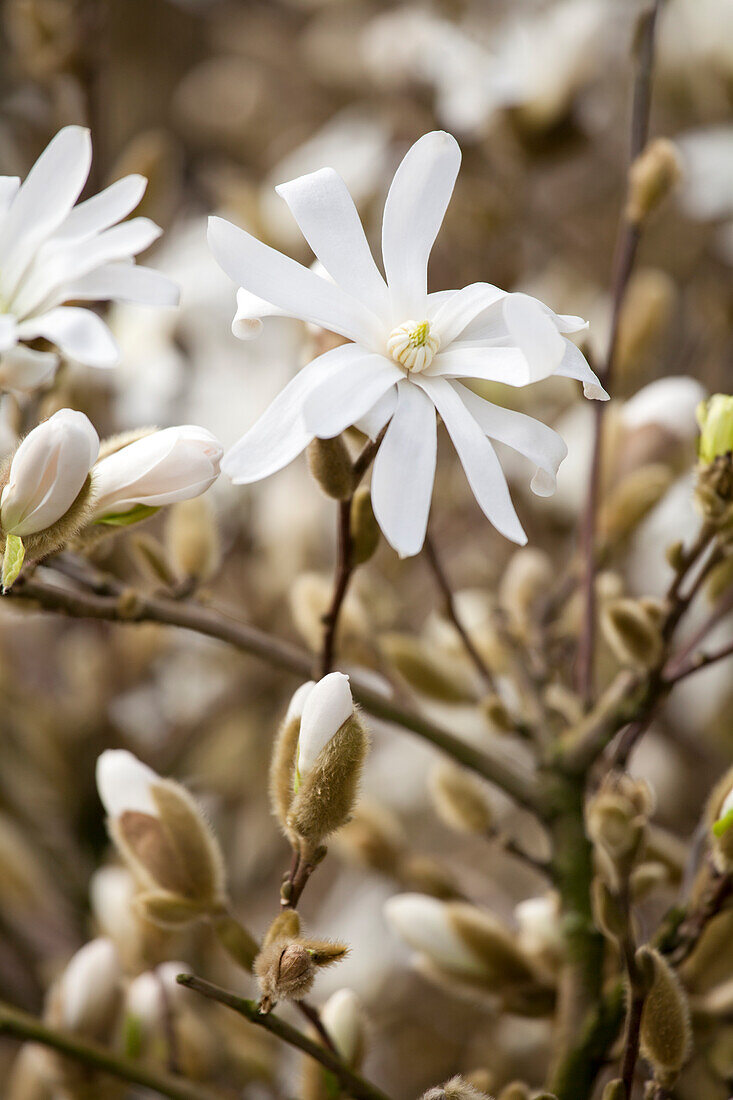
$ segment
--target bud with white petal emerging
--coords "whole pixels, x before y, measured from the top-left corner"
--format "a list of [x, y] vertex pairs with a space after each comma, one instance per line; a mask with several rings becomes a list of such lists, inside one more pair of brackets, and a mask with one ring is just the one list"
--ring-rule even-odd
[[295, 760], [300, 732], [300, 724], [305, 703], [316, 683], [311, 680], [301, 685], [293, 695], [275, 738], [269, 769], [269, 785], [270, 801], [272, 812], [286, 835], [288, 834], [287, 818], [294, 794], [295, 778]]
[[195, 426], [179, 426], [153, 432], [112, 452], [98, 462], [93, 471], [94, 496], [93, 519], [95, 523], [113, 526], [125, 526], [144, 518], [162, 506], [191, 499], [205, 492], [218, 477], [223, 448], [210, 432]]
[[713, 859], [720, 872], [730, 870], [733, 866], [733, 769], [729, 769], [713, 789], [708, 799], [706, 810], [706, 818], [711, 835]]
[[517, 904], [513, 914], [518, 924], [518, 944], [525, 953], [551, 969], [556, 967], [563, 955], [564, 939], [561, 923], [561, 909], [559, 895], [553, 891], [543, 895], [527, 899]]
[[287, 828], [301, 848], [312, 850], [347, 821], [356, 800], [361, 773], [368, 746], [367, 733], [353, 704], [348, 676], [336, 671], [327, 675], [312, 687], [303, 704], [293, 770], [293, 795], [287, 815]]
[[126, 750], [106, 750], [99, 758], [97, 764], [97, 783], [99, 794], [107, 812], [110, 833], [121, 855], [146, 889], [136, 900], [145, 917], [165, 926], [180, 926], [203, 916], [221, 914], [226, 902], [223, 862], [217, 841], [196, 803], [180, 784], [162, 778]]
[[493, 821], [493, 813], [485, 787], [478, 778], [466, 769], [457, 766], [450, 762], [440, 762], [432, 769], [429, 779], [429, 787], [434, 807], [442, 820], [451, 828], [464, 832], [486, 835], [490, 832]]
[[90, 470], [97, 456], [99, 445], [97, 433], [85, 414], [69, 409], [61, 409], [30, 432], [20, 444], [0, 478], [3, 486], [0, 502], [0, 525], [4, 544], [3, 587], [8, 588], [17, 576], [25, 556], [36, 558], [56, 551], [69, 541], [88, 518], [90, 490]]

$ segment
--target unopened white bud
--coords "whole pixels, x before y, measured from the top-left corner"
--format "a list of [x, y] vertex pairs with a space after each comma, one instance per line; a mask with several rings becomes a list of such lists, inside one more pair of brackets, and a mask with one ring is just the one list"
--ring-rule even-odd
[[312, 687], [305, 700], [302, 712], [297, 754], [296, 778], [301, 781], [311, 771], [320, 752], [352, 714], [354, 709], [348, 676], [338, 672], [328, 674]]
[[57, 986], [57, 1001], [60, 1026], [79, 1034], [92, 1037], [101, 1036], [106, 1030], [117, 1008], [121, 977], [121, 968], [116, 948], [110, 939], [100, 938], [89, 942], [76, 953], [67, 966]]
[[321, 1020], [343, 1061], [351, 1068], [358, 1068], [363, 1055], [364, 1043], [364, 1020], [362, 1004], [356, 994], [351, 989], [345, 988], [336, 992], [328, 999], [321, 1012]]

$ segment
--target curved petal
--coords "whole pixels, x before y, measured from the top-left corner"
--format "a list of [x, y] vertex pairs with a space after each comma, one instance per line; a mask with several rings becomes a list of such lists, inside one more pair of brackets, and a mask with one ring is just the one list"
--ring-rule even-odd
[[385, 393], [367, 413], [354, 422], [354, 426], [374, 442], [382, 430], [393, 415], [397, 401], [397, 387], [392, 387]]
[[240, 287], [237, 292], [237, 309], [231, 325], [233, 335], [239, 339], [244, 340], [252, 339], [259, 335], [263, 326], [263, 318], [270, 316], [287, 316], [284, 311], [244, 289]]
[[394, 363], [382, 356], [362, 353], [362, 357], [345, 364], [343, 368], [312, 392], [304, 403], [303, 414], [306, 428], [320, 438], [331, 438], [339, 434], [368, 412], [389, 389], [406, 376]]
[[383, 337], [382, 326], [376, 317], [359, 302], [338, 287], [294, 261], [259, 241], [248, 233], [223, 219], [214, 217], [209, 219], [208, 240], [216, 260], [227, 274], [240, 286], [266, 300], [290, 316], [311, 322], [368, 347], [377, 346]]
[[374, 261], [354, 202], [342, 178], [332, 168], [325, 168], [276, 187], [277, 191], [286, 202], [312, 250], [327, 272], [341, 288], [363, 303], [378, 316], [383, 315], [388, 307], [389, 298], [386, 284]]
[[516, 387], [527, 385], [531, 381], [529, 368], [525, 357], [518, 348], [490, 346], [486, 347], [461, 344], [453, 344], [444, 352], [439, 352], [428, 369], [422, 373], [422, 377], [448, 377], [480, 379], [507, 384]]
[[11, 314], [0, 314], [0, 352], [10, 349], [16, 343], [17, 337], [17, 325], [16, 318]]
[[430, 397], [441, 416], [454, 445], [472, 490], [483, 512], [500, 533], [512, 541], [524, 545], [527, 539], [513, 506], [502, 468], [490, 442], [477, 422], [465, 406], [457, 389], [447, 379], [435, 378], [428, 379], [423, 377], [416, 381]]
[[222, 471], [236, 484], [247, 484], [271, 475], [289, 464], [314, 439], [314, 433], [306, 429], [302, 413], [305, 401], [312, 391], [333, 374], [342, 369], [344, 365], [364, 356], [363, 350], [352, 344], [332, 349], [305, 366], [281, 392], [244, 436], [227, 452], [222, 462]]
[[89, 273], [66, 287], [69, 300], [112, 300], [130, 302], [159, 307], [174, 307], [178, 305], [180, 293], [177, 285], [159, 271], [132, 263], [122, 262], [111, 262]]
[[534, 463], [537, 469], [531, 483], [532, 492], [540, 496], [548, 496], [555, 492], [557, 470], [567, 454], [567, 446], [560, 435], [542, 422], [522, 413], [492, 404], [457, 382], [455, 388], [464, 404], [479, 425], [484, 434], [516, 450]]
[[553, 374], [562, 361], [565, 348], [565, 342], [552, 318], [538, 301], [525, 294], [515, 293], [507, 295], [503, 302], [503, 312], [511, 340], [522, 352], [528, 364], [530, 381], [538, 381]]
[[58, 356], [52, 352], [43, 352], [28, 348], [23, 345], [17, 345], [0, 355], [0, 390], [21, 393], [31, 392], [51, 379], [58, 364]]
[[96, 768], [96, 782], [100, 799], [108, 816], [114, 818], [126, 812], [132, 811], [157, 816], [158, 810], [151, 792], [153, 787], [160, 783], [160, 777], [149, 767], [127, 750], [111, 750], [107, 749], [98, 758]]
[[14, 176], [0, 176], [0, 216], [6, 212], [15, 196], [20, 186], [20, 177]]
[[466, 326], [477, 317], [480, 313], [505, 296], [505, 292], [488, 283], [475, 283], [455, 292], [442, 303], [431, 319], [431, 325], [444, 348], [454, 340], [459, 339]]
[[398, 322], [413, 317], [419, 321], [426, 307], [427, 289], [427, 264], [432, 247], [444, 218], [461, 162], [460, 148], [454, 138], [443, 131], [435, 131], [422, 136], [409, 150], [398, 168], [393, 180], [385, 203], [382, 238], [383, 263], [392, 300], [393, 316]]
[[579, 348], [568, 340], [564, 340], [565, 350], [563, 358], [559, 366], [554, 373], [559, 376], [571, 378], [582, 382], [585, 398], [605, 401], [609, 399], [609, 395], [604, 389], [595, 373], [593, 372]]
[[80, 240], [88, 238], [125, 218], [141, 201], [147, 186], [147, 178], [138, 174], [132, 174], [118, 180], [100, 192], [74, 207], [60, 226], [55, 235], [58, 240]]
[[426, 532], [435, 473], [437, 449], [437, 432], [435, 411], [429, 397], [410, 381], [405, 379], [398, 385], [396, 408], [375, 460], [371, 483], [372, 502], [376, 519], [387, 540], [402, 558], [416, 554], [422, 549]]
[[119, 349], [105, 323], [92, 311], [77, 307], [59, 307], [41, 315], [22, 322], [17, 329], [23, 339], [41, 336], [58, 346], [66, 356], [86, 365], [103, 368], [114, 366], [119, 358]]

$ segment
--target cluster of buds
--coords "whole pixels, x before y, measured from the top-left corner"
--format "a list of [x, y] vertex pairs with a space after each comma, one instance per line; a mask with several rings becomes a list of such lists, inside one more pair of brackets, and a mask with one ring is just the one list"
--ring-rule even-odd
[[5, 591], [15, 582], [26, 556], [30, 561], [57, 552], [78, 536], [82, 543], [99, 531], [138, 522], [163, 506], [199, 496], [218, 478], [222, 448], [216, 439], [204, 429], [186, 426], [150, 432], [142, 437], [121, 437], [100, 445], [97, 433], [85, 414], [69, 409], [62, 409], [36, 427], [21, 442], [0, 473], [0, 531], [3, 549], [2, 583]]
[[334, 671], [316, 682], [304, 683], [294, 694], [275, 741], [270, 772], [270, 789], [273, 812], [295, 850], [311, 858], [324, 840], [348, 821], [356, 800], [363, 765], [368, 747], [368, 736], [352, 699], [348, 676]]
[[696, 502], [706, 520], [720, 527], [726, 527], [733, 517], [733, 396], [716, 393], [697, 407], [697, 418], [700, 429], [696, 494]]
[[509, 930], [492, 914], [461, 901], [444, 901], [418, 894], [402, 894], [389, 899], [385, 906], [387, 920], [404, 941], [417, 953], [417, 968], [438, 983], [449, 987], [462, 986], [499, 999], [507, 1011], [529, 1016], [546, 1014], [553, 1007], [553, 993], [531, 960], [526, 956]]
[[340, 943], [310, 939], [301, 935], [300, 919], [297, 911], [290, 909], [282, 912], [276, 917], [265, 936], [261, 949], [254, 961], [254, 970], [260, 989], [260, 1011], [264, 1014], [270, 1012], [278, 1001], [301, 1001], [312, 988], [318, 969], [336, 964], [349, 952], [347, 946]]

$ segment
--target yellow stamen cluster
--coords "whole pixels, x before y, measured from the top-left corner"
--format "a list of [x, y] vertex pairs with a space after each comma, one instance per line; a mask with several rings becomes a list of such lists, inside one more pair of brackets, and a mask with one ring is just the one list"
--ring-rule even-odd
[[440, 345], [439, 339], [431, 330], [430, 323], [426, 320], [419, 322], [409, 320], [393, 330], [388, 339], [387, 348], [392, 358], [405, 368], [408, 372], [419, 373], [425, 370], [431, 363]]

